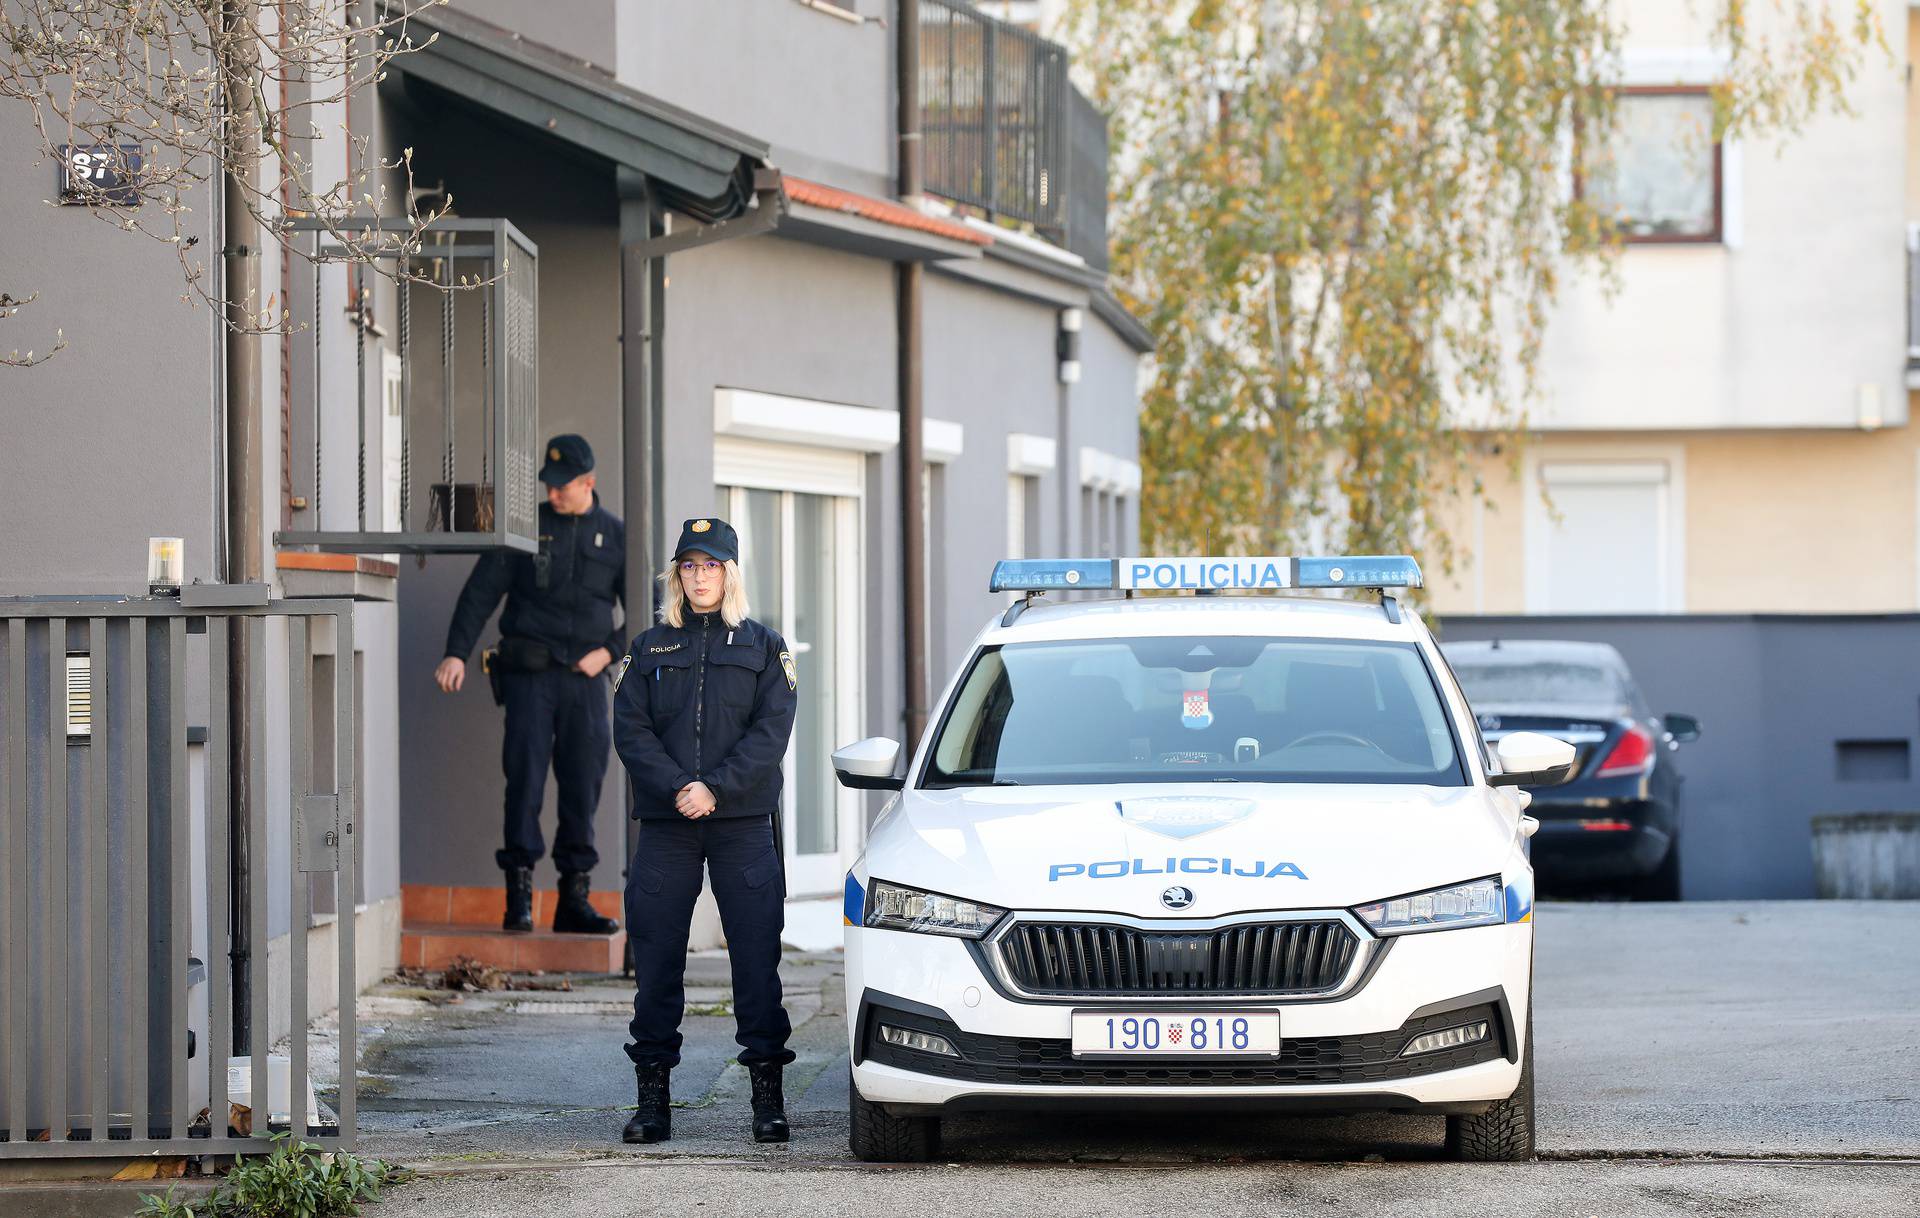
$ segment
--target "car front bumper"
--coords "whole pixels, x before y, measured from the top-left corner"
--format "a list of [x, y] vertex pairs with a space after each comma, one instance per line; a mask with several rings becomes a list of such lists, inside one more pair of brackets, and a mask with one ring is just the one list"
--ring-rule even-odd
[[[1260, 1003], [1209, 998], [1174, 1004], [1127, 999], [1059, 1002], [1016, 999], [1000, 991], [962, 941], [850, 926], [846, 933], [849, 1040], [855, 1085], [862, 1096], [898, 1114], [1001, 1108], [1249, 1107], [1279, 1111], [1400, 1110], [1471, 1113], [1512, 1095], [1519, 1081], [1530, 997], [1531, 923], [1512, 924], [1409, 935], [1375, 944], [1379, 957], [1356, 988], [1338, 998]], [[1278, 1010], [1283, 1050], [1279, 1059], [1076, 1061], [1070, 1054], [1071, 1012], [1099, 1009]], [[1480, 1017], [1494, 1024], [1489, 1044], [1402, 1059], [1397, 1051], [1415, 1034]], [[959, 1059], [876, 1045], [875, 1025], [880, 1022], [946, 1035], [959, 1051]]]

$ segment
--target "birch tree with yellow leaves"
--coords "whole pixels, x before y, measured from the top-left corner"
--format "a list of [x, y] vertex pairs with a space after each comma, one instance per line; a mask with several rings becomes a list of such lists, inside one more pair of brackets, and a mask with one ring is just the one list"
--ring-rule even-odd
[[[1574, 0], [1079, 0], [1064, 31], [1091, 95], [1112, 120], [1111, 232], [1116, 289], [1158, 339], [1142, 409], [1143, 541], [1151, 551], [1288, 552], [1304, 545], [1354, 553], [1410, 552], [1444, 568], [1452, 555], [1439, 510], [1454, 496], [1480, 496], [1473, 459], [1492, 439], [1519, 440], [1537, 385], [1542, 338], [1561, 277], [1579, 259], [1607, 260], [1618, 239], [1611, 214], [1578, 185], [1606, 155], [1622, 36], [1618, 6]], [[1870, 0], [1693, 0], [1725, 68], [1714, 94], [1714, 138], [1789, 133], [1817, 113], [1846, 106], [1846, 86], [1870, 66], [1894, 71]]]

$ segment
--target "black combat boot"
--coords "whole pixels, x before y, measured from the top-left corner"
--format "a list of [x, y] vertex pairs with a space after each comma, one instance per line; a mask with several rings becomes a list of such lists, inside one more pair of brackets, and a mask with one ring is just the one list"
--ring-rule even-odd
[[784, 1143], [789, 1140], [790, 1130], [784, 1107], [782, 1080], [783, 1066], [770, 1063], [756, 1063], [747, 1067], [750, 1076], [754, 1141], [762, 1143]]
[[580, 872], [562, 872], [552, 926], [555, 933], [578, 933], [598, 935], [612, 935], [619, 927], [615, 920], [602, 916], [593, 907], [588, 898], [590, 876]]
[[505, 868], [506, 903], [502, 926], [507, 932], [530, 932], [532, 928], [532, 868]]
[[635, 1069], [637, 1084], [637, 1103], [635, 1113], [622, 1129], [622, 1140], [630, 1144], [649, 1144], [668, 1140], [671, 1135], [671, 1108], [668, 1067], [637, 1065]]

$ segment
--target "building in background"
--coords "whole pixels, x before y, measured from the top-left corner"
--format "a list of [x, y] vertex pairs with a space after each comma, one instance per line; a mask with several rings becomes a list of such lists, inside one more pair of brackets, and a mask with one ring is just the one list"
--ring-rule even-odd
[[1605, 640], [1620, 647], [1658, 710], [1700, 713], [1707, 733], [1681, 757], [1688, 823], [1682, 839], [1687, 896], [1812, 896], [1811, 819], [1823, 813], [1912, 807], [1920, 797], [1909, 758], [1920, 737], [1920, 683], [1894, 659], [1920, 605], [1920, 445], [1911, 404], [1920, 343], [1913, 335], [1914, 221], [1920, 219], [1920, 103], [1908, 78], [1920, 31], [1908, 4], [1877, 0], [1874, 6], [1902, 63], [1870, 55], [1847, 95], [1854, 114], [1822, 116], [1788, 139], [1713, 142], [1708, 89], [1723, 71], [1699, 12], [1654, 0], [1621, 4], [1626, 31], [1614, 169], [1578, 183], [1620, 211], [1625, 228], [1617, 292], [1585, 273], [1566, 282], [1546, 339], [1540, 400], [1517, 472], [1506, 454], [1487, 454], [1481, 469], [1491, 499], [1449, 520], [1461, 558], [1451, 575], [1436, 575], [1430, 601], [1448, 638], [1553, 637]]

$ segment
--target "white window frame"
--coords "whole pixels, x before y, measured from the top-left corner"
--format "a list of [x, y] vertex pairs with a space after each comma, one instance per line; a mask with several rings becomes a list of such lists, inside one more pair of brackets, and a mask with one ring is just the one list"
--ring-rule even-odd
[[[713, 483], [718, 486], [831, 496], [839, 500], [832, 520], [836, 553], [855, 555], [855, 561], [835, 563], [837, 626], [835, 680], [841, 695], [837, 700], [834, 737], [845, 742], [860, 738], [865, 720], [864, 626], [865, 546], [865, 456], [863, 451], [715, 436]], [[831, 895], [866, 843], [864, 805], [858, 793], [836, 786], [836, 855], [798, 855], [793, 848], [797, 840], [796, 787], [792, 780], [797, 745], [790, 739], [785, 762], [789, 781], [784, 784], [782, 816], [789, 896], [794, 899]], [[782, 528], [783, 571], [793, 571], [791, 530]], [[782, 605], [783, 620], [791, 620], [793, 606]]]
[[1552, 519], [1540, 491], [1560, 476], [1572, 483], [1622, 482], [1647, 484], [1654, 482], [1655, 467], [1663, 473], [1659, 528], [1653, 541], [1662, 550], [1656, 568], [1662, 572], [1664, 586], [1653, 613], [1682, 613], [1686, 606], [1686, 545], [1685, 446], [1678, 445], [1607, 444], [1603, 445], [1557, 446], [1530, 454], [1524, 466], [1522, 491], [1524, 504], [1523, 534], [1525, 611], [1530, 614], [1550, 613]]

